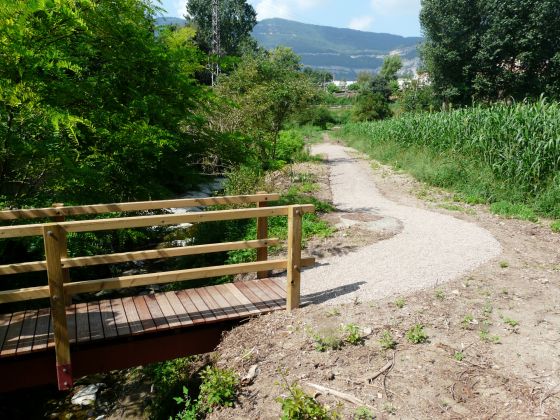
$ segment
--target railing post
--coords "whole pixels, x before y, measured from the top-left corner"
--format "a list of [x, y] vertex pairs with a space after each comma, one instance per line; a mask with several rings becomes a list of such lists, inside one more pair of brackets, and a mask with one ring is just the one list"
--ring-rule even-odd
[[[257, 239], [261, 240], [268, 238], [268, 217], [261, 217], [257, 219]], [[257, 261], [267, 261], [268, 257], [268, 247], [257, 248]], [[256, 273], [258, 279], [266, 278], [270, 277], [270, 271], [261, 271]], [[268, 202], [262, 201], [257, 203], [257, 208], [262, 208], [268, 206]], [[256, 194], [262, 194], [265, 192], [259, 192]]]
[[64, 276], [61, 261], [61, 256], [65, 242], [66, 232], [63, 228], [56, 224], [43, 225], [43, 234], [47, 268], [51, 308], [55, 345], [57, 377], [59, 390], [66, 390], [71, 388], [73, 384], [68, 330], [67, 325], [64, 286]]
[[288, 235], [287, 280], [287, 305], [286, 309], [289, 311], [299, 307], [300, 303], [301, 248], [302, 234], [302, 212], [299, 206], [290, 206], [288, 213]]
[[[61, 258], [68, 258], [67, 240], [67, 236], [65, 233], [61, 239], [61, 249], [60, 247]], [[63, 276], [63, 283], [70, 283], [70, 273], [68, 268], [62, 268]], [[65, 305], [70, 306], [72, 303], [72, 296], [65, 293], [64, 297]], [[64, 215], [59, 216], [55, 216], [51, 218], [55, 222], [64, 222], [66, 219]], [[64, 207], [64, 203], [53, 203], [51, 207], [58, 208]]]

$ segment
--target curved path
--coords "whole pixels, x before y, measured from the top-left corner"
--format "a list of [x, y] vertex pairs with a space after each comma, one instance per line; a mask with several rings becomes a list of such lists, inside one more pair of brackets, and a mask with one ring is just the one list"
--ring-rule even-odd
[[335, 256], [318, 261], [318, 266], [305, 272], [302, 276], [302, 302], [335, 304], [349, 302], [355, 299], [366, 301], [409, 292], [443, 283], [457, 278], [500, 254], [502, 249], [497, 240], [486, 230], [474, 224], [445, 215], [421, 209], [401, 205], [387, 199], [376, 188], [370, 166], [365, 161], [353, 158], [347, 153], [354, 149], [332, 144], [323, 144], [313, 147], [313, 153], [327, 155], [334, 204], [339, 210], [347, 212], [359, 212], [398, 220], [404, 229], [392, 238], [379, 242], [343, 256]]

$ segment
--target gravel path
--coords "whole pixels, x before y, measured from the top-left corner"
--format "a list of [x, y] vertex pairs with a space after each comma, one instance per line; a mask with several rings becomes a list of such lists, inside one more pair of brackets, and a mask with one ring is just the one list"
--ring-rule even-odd
[[402, 232], [391, 238], [360, 249], [350, 254], [326, 258], [318, 261], [318, 265], [302, 274], [302, 302], [334, 304], [350, 302], [356, 299], [366, 301], [414, 291], [450, 281], [462, 275], [501, 254], [501, 245], [488, 231], [476, 225], [441, 214], [398, 204], [385, 198], [376, 188], [370, 166], [365, 161], [353, 158], [347, 153], [353, 149], [333, 144], [323, 144], [313, 147], [313, 153], [327, 155], [330, 169], [330, 178], [334, 204], [340, 210], [348, 212], [363, 212], [389, 219], [397, 219], [403, 227]]

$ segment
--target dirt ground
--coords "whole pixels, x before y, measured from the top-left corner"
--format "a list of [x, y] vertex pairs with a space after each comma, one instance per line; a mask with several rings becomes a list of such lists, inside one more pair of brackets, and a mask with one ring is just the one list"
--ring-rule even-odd
[[[437, 211], [483, 226], [497, 238], [505, 251], [500, 257], [480, 267], [461, 279], [422, 292], [375, 301], [335, 306], [311, 306], [288, 313], [276, 313], [252, 320], [228, 334], [218, 349], [218, 364], [236, 369], [242, 377], [256, 364], [258, 373], [252, 383], [243, 387], [236, 407], [213, 413], [212, 419], [270, 419], [280, 417], [281, 407], [278, 398], [287, 395], [285, 384], [298, 383], [320, 402], [338, 411], [342, 418], [353, 418], [359, 406], [367, 407], [377, 418], [500, 418], [505, 419], [560, 418], [560, 235], [552, 233], [547, 222], [536, 223], [504, 219], [491, 214], [485, 206], [454, 203], [450, 194], [424, 185], [387, 167], [373, 163], [377, 185], [387, 197], [399, 203]], [[364, 343], [321, 352], [315, 349], [314, 337], [341, 336], [341, 325], [359, 325]], [[412, 344], [404, 335], [415, 324], [423, 325], [428, 338], [426, 343]], [[353, 240], [348, 228], [341, 227], [332, 241], [340, 241], [339, 248], [345, 249], [345, 239]], [[396, 341], [395, 350], [381, 348], [380, 339], [387, 330]], [[328, 392], [318, 392], [314, 384], [345, 394], [345, 398], [334, 397]], [[354, 403], [347, 401], [347, 397], [358, 399]]]

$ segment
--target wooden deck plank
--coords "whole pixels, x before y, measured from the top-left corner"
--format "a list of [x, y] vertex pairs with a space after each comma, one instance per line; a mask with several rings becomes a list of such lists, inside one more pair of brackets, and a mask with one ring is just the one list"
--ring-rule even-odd
[[274, 292], [264, 285], [261, 280], [252, 280], [251, 283], [252, 289], [261, 299], [265, 300], [268, 305], [271, 309], [276, 310], [283, 305], [282, 299], [277, 296]]
[[66, 310], [67, 325], [69, 342], [72, 344], [76, 342], [77, 332], [77, 320], [76, 305], [72, 304], [67, 307]]
[[10, 322], [12, 316], [11, 312], [6, 314], [0, 314], [0, 351], [2, 349], [5, 337], [6, 337]]
[[50, 312], [50, 308], [43, 308], [38, 311], [38, 315], [34, 334], [34, 338], [31, 351], [38, 351], [46, 348], [49, 338], [49, 332], [51, 317]]
[[287, 293], [286, 288], [286, 284], [285, 286], [286, 279], [278, 278], [269, 278], [263, 280], [267, 280], [266, 284], [270, 286], [273, 290], [275, 290], [277, 294], [283, 298], [285, 298]]
[[[193, 321], [189, 315], [188, 311], [182, 303], [175, 292], [171, 291], [164, 294], [172, 307], [181, 325], [185, 326], [193, 324]], [[196, 308], [194, 309], [197, 313]]]
[[142, 327], [142, 333], [152, 331], [156, 329], [156, 325], [151, 315], [145, 300], [143, 296], [134, 296], [133, 299]]
[[243, 286], [245, 290], [249, 289], [251, 293], [255, 295], [257, 300], [263, 304], [267, 306], [268, 310], [277, 310], [277, 305], [274, 301], [274, 299], [271, 299], [268, 293], [264, 292], [255, 282], [259, 280], [252, 280], [244, 283]]
[[223, 286], [227, 288], [245, 308], [250, 314], [257, 314], [261, 312], [235, 285], [234, 283], [228, 283], [223, 285]]
[[115, 323], [115, 328], [116, 326], [118, 336], [131, 335], [131, 330], [129, 326], [123, 304], [122, 299], [118, 298], [111, 300], [111, 304], [113, 311]]
[[37, 322], [38, 310], [27, 310], [25, 312], [23, 324], [21, 332], [16, 351], [16, 353], [25, 353], [31, 351], [35, 331], [35, 327]]
[[100, 301], [99, 302], [101, 319], [105, 338], [112, 338], [118, 336], [117, 331], [115, 318], [110, 300], [105, 299]]
[[272, 279], [268, 278], [266, 279], [262, 279], [260, 283], [261, 287], [266, 287], [270, 290], [273, 295], [275, 295], [280, 302], [280, 306], [284, 307], [286, 304], [286, 293], [281, 290], [278, 290], [275, 283]]
[[246, 315], [246, 309], [237, 307], [240, 306], [231, 293], [227, 292], [227, 294], [222, 293], [223, 289], [218, 285], [211, 287], [207, 289], [207, 290], [214, 300], [225, 313], [228, 318], [238, 318], [241, 316]]
[[90, 331], [89, 322], [88, 307], [87, 303], [77, 303], [76, 306], [76, 338], [78, 343], [86, 342], [90, 340]]
[[204, 314], [201, 310], [191, 299], [189, 293], [184, 290], [175, 292], [174, 292], [179, 300], [180, 300], [183, 306], [186, 310], [190, 318], [195, 325], [205, 323], [206, 321]]
[[88, 315], [90, 330], [90, 338], [93, 342], [93, 340], [100, 340], [104, 338], [103, 325], [103, 321], [101, 316], [99, 302], [89, 302], [87, 305], [88, 311]]
[[218, 320], [227, 319], [229, 318], [228, 314], [225, 311], [215, 300], [212, 295], [207, 288], [192, 289], [199, 294], [199, 295], [204, 301], [208, 307], [214, 314]]
[[238, 314], [240, 316], [246, 317], [246, 316], [250, 315], [250, 309], [243, 303], [238, 299], [236, 295], [225, 283], [221, 285], [217, 285], [216, 288], [227, 301], [231, 304]]
[[169, 325], [154, 295], [145, 295], [144, 298], [153, 320], [158, 330], [165, 329], [169, 328]]
[[217, 318], [213, 311], [210, 309], [202, 298], [197, 292], [196, 289], [189, 289], [182, 291], [187, 294], [190, 299], [196, 307], [200, 314], [202, 315], [204, 322], [213, 321], [217, 320]]
[[1, 356], [9, 356], [15, 354], [19, 340], [23, 324], [25, 313], [24, 311], [14, 313], [11, 318], [9, 327], [5, 338], [2, 350], [0, 353]]
[[169, 302], [164, 293], [158, 293], [154, 295], [161, 310], [170, 328], [175, 328], [181, 326], [181, 324], [172, 306]]
[[238, 289], [262, 312], [269, 312], [271, 309], [267, 302], [263, 301], [248, 285], [246, 281], [242, 281], [240, 282], [236, 282], [235, 284]]
[[132, 297], [126, 297], [122, 299], [123, 306], [126, 316], [131, 334], [135, 335], [144, 331], [137, 309]]

